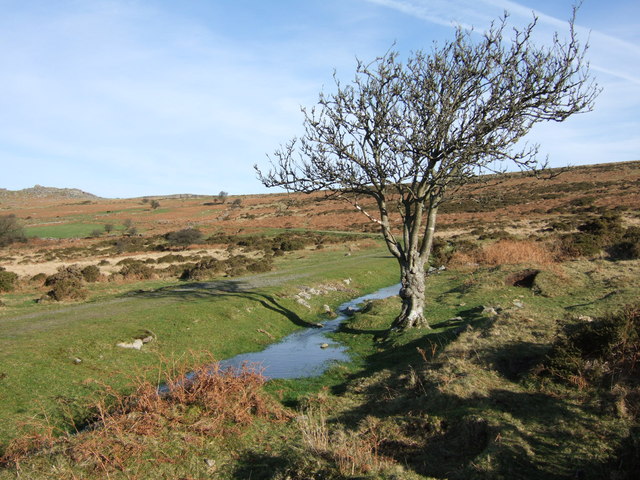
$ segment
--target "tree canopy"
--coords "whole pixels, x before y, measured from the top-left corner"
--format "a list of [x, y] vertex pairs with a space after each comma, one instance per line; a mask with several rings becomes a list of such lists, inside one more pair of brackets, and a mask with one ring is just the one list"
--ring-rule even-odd
[[[260, 180], [267, 186], [308, 193], [320, 190], [348, 199], [372, 221], [379, 225], [389, 250], [400, 262], [403, 308], [394, 325], [401, 328], [428, 325], [424, 316], [424, 268], [431, 249], [438, 207], [451, 191], [481, 174], [501, 171], [509, 165], [533, 172], [545, 166], [537, 157], [538, 146], [519, 143], [535, 124], [545, 121], [562, 121], [574, 114], [591, 110], [599, 89], [591, 77], [585, 58], [586, 47], [578, 41], [574, 27], [575, 9], [565, 41], [555, 34], [549, 46], [536, 46], [532, 40], [537, 20], [507, 37], [508, 18], [506, 14], [481, 35], [458, 27], [453, 39], [430, 50], [413, 52], [403, 64], [399, 52], [393, 49], [370, 63], [357, 62], [355, 79], [345, 85], [335, 76], [335, 92], [320, 94], [317, 105], [309, 109], [303, 107], [304, 135], [291, 140], [275, 152], [271, 171], [264, 173], [256, 167]], [[377, 212], [365, 211], [359, 201], [364, 197], [375, 199]], [[393, 211], [401, 216], [402, 231], [395, 231], [389, 218]]]

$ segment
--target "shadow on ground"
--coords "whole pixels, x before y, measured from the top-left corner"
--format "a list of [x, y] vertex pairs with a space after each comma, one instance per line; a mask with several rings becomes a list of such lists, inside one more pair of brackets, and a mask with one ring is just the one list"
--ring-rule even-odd
[[256, 292], [251, 284], [241, 280], [220, 280], [212, 282], [205, 282], [185, 283], [184, 285], [165, 287], [151, 291], [139, 290], [129, 292], [124, 296], [138, 298], [169, 298], [181, 300], [232, 297], [238, 297], [250, 300], [258, 303], [264, 307], [281, 315], [297, 326], [305, 328], [318, 328], [317, 324], [306, 321], [294, 312], [286, 307], [272, 295]]

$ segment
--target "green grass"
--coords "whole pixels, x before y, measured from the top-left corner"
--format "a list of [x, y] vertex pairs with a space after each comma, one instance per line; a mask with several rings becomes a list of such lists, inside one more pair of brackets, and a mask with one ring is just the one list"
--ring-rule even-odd
[[54, 224], [37, 226], [29, 226], [25, 227], [25, 235], [30, 238], [36, 237], [43, 238], [82, 238], [90, 236], [92, 232], [96, 230], [104, 232], [104, 224], [92, 223], [62, 223], [58, 224]]
[[106, 216], [123, 213], [127, 213], [136, 214], [144, 212], [148, 212], [151, 210], [150, 207], [132, 207], [132, 208], [109, 210], [98, 212], [94, 215], [99, 216]]
[[[110, 478], [241, 478], [283, 480], [287, 478], [438, 479], [523, 479], [606, 478], [620, 466], [615, 460], [634, 423], [633, 416], [619, 414], [620, 392], [545, 383], [535, 373], [553, 341], [560, 321], [567, 315], [598, 315], [638, 298], [640, 289], [631, 279], [638, 276], [640, 262], [577, 261], [545, 272], [554, 289], [543, 296], [529, 289], [504, 285], [506, 277], [531, 265], [480, 268], [475, 271], [448, 271], [428, 277], [426, 314], [433, 329], [391, 332], [387, 330], [399, 308], [398, 297], [374, 302], [346, 322], [333, 338], [348, 346], [353, 361], [336, 365], [318, 378], [269, 381], [265, 390], [294, 412], [290, 422], [255, 421], [252, 425], [234, 426], [232, 435], [202, 436], [186, 421], [173, 423], [152, 439], [142, 436], [137, 441], [147, 449], [146, 456], [130, 462], [127, 475], [111, 468]], [[359, 289], [371, 291], [396, 281], [396, 263], [381, 250], [357, 252], [346, 258], [340, 251], [294, 252], [278, 263], [278, 275], [289, 278], [285, 284], [214, 297], [200, 290], [186, 296], [157, 287], [152, 292], [108, 305], [100, 302], [77, 311], [77, 317], [49, 312], [33, 325], [26, 322], [7, 326], [18, 345], [29, 350], [22, 360], [32, 357], [37, 367], [58, 373], [67, 383], [63, 395], [59, 386], [38, 399], [55, 411], [54, 396], [61, 405], [76, 406], [93, 388], [86, 378], [109, 378], [116, 386], [121, 376], [108, 377], [119, 369], [149, 368], [158, 364], [160, 355], [182, 354], [192, 343], [220, 356], [261, 347], [269, 340], [256, 330], [260, 327], [278, 337], [297, 327], [290, 320], [317, 321], [323, 302], [335, 306], [346, 298], [346, 292], [315, 300], [311, 311], [295, 303], [290, 295], [301, 285], [342, 280], [348, 276]], [[89, 470], [70, 460], [62, 445], [54, 456], [44, 453], [22, 463], [22, 476], [46, 479], [53, 466], [81, 478], [99, 478], [105, 472]], [[153, 327], [159, 341], [146, 352], [118, 352], [113, 347], [120, 334]], [[78, 342], [56, 339], [55, 331], [63, 334], [66, 322], [93, 356], [82, 357]], [[189, 415], [206, 421], [207, 414], [195, 406]], [[51, 389], [50, 376], [30, 384]], [[501, 310], [496, 318], [482, 312], [487, 305]], [[31, 330], [46, 329], [46, 341]], [[12, 478], [9, 471], [0, 471], [0, 478]], [[76, 365], [69, 360], [76, 356], [84, 360]], [[29, 346], [19, 336], [34, 340]], [[215, 468], [202, 459], [215, 460]], [[553, 284], [556, 275], [564, 281]]]
[[[209, 352], [219, 359], [262, 348], [271, 341], [259, 328], [278, 338], [298, 328], [303, 322], [318, 321], [323, 302], [335, 305], [358, 293], [338, 292], [314, 300], [315, 309], [311, 311], [295, 302], [290, 296], [302, 284], [312, 285], [351, 278], [356, 291], [370, 291], [394, 282], [397, 277], [397, 266], [380, 248], [345, 257], [343, 252], [326, 250], [317, 252], [294, 252], [278, 262], [278, 271], [260, 275], [265, 286], [242, 292], [209, 291], [200, 288], [189, 292], [177, 290], [189, 285], [182, 282], [152, 282], [116, 287], [99, 283], [88, 302], [56, 305], [39, 305], [19, 296], [13, 298], [0, 316], [0, 436], [5, 442], [16, 433], [16, 424], [43, 410], [59, 422], [65, 408], [81, 417], [83, 399], [97, 389], [95, 381], [108, 383], [121, 388], [126, 384], [132, 371], [150, 369], [163, 358], [184, 356], [188, 351]], [[119, 342], [128, 342], [145, 331], [152, 331], [158, 339], [140, 351], [126, 350], [114, 346]], [[268, 286], [284, 276], [289, 279], [275, 286]]]
[[[374, 302], [370, 308], [349, 320], [333, 338], [349, 346], [354, 362], [337, 366], [319, 378], [274, 382], [267, 388], [284, 399], [285, 404], [306, 411], [324, 407], [329, 434], [335, 432], [335, 449], [321, 454], [304, 448], [283, 463], [303, 465], [307, 476], [325, 467], [324, 478], [341, 478], [327, 459], [338, 452], [340, 439], [363, 436], [362, 426], [376, 419], [378, 435], [387, 440], [377, 447], [376, 454], [391, 458], [405, 469], [397, 478], [508, 479], [562, 479], [577, 475], [589, 479], [608, 478], [609, 472], [622, 467], [615, 459], [632, 426], [634, 417], [619, 415], [620, 395], [590, 387], [583, 390], [538, 383], [534, 372], [537, 364], [543, 363], [561, 319], [566, 315], [598, 315], [637, 299], [640, 288], [615, 274], [627, 270], [637, 275], [638, 265], [626, 264], [576, 262], [566, 268], [571, 274], [554, 297], [542, 297], [527, 289], [504, 286], [504, 278], [517, 267], [479, 270], [470, 280], [468, 273], [448, 272], [428, 280], [428, 294], [432, 300], [425, 311], [434, 329], [387, 334], [385, 330], [400, 306], [397, 298]], [[582, 283], [573, 279], [595, 266], [599, 273], [600, 282]], [[494, 319], [482, 314], [484, 305], [503, 306], [502, 314]], [[389, 468], [361, 478], [396, 478]], [[612, 289], [616, 296], [606, 295]]]

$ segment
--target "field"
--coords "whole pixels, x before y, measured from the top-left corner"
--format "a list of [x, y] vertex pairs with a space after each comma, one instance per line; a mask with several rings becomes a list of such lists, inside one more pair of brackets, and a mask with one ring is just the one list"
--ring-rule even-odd
[[[251, 370], [234, 375], [210, 372], [212, 362], [266, 346], [293, 331], [324, 321], [340, 302], [397, 282], [399, 269], [367, 219], [345, 203], [320, 197], [278, 194], [220, 198], [185, 195], [131, 199], [70, 198], [66, 195], [35, 197], [13, 193], [0, 196], [0, 215], [15, 214], [29, 239], [0, 249], [0, 266], [17, 275], [0, 298], [0, 478], [177, 478], [192, 479], [449, 478], [632, 479], [640, 467], [640, 391], [638, 365], [640, 346], [640, 161], [573, 168], [545, 181], [514, 174], [490, 178], [459, 190], [442, 209], [427, 285], [427, 314], [432, 330], [388, 331], [400, 304], [397, 298], [371, 302], [348, 320], [333, 338], [348, 347], [353, 361], [336, 365], [320, 377], [266, 382]], [[180, 244], [168, 234], [188, 229], [201, 232], [195, 240]], [[179, 376], [186, 371], [207, 373], [187, 383]], [[158, 397], [154, 386], [168, 381], [170, 394]], [[120, 347], [141, 338], [140, 349]], [[312, 286], [317, 294], [300, 297]]]

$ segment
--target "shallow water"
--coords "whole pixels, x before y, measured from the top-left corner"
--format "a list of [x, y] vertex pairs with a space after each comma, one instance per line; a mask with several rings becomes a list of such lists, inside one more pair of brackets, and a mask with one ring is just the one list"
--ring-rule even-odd
[[[242, 354], [220, 362], [221, 368], [234, 367], [240, 367], [243, 363], [256, 364], [266, 378], [273, 379], [279, 378], [286, 379], [305, 377], [320, 375], [331, 366], [332, 361], [345, 361], [349, 359], [345, 347], [328, 338], [326, 334], [337, 330], [340, 324], [349, 316], [341, 312], [336, 318], [322, 324], [322, 328], [310, 328], [298, 331], [286, 337], [279, 342], [271, 345], [262, 351]], [[348, 311], [369, 300], [381, 299], [397, 295], [400, 288], [400, 283], [380, 290], [373, 293], [345, 302], [338, 308], [338, 312]], [[320, 348], [324, 344], [329, 344], [328, 348]]]

